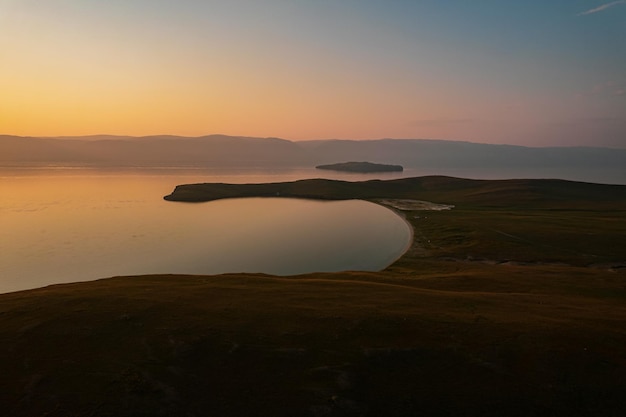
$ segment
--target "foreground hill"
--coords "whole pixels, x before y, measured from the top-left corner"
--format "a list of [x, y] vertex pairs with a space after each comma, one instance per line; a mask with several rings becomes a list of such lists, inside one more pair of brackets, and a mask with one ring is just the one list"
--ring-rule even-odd
[[555, 181], [474, 181], [443, 177], [426, 177], [398, 181], [351, 183], [313, 180], [279, 184], [246, 185], [212, 184], [178, 187], [174, 194], [199, 192], [204, 200], [279, 190], [295, 195], [315, 194], [329, 198], [416, 199], [455, 204], [455, 209], [444, 211], [405, 210], [401, 213], [414, 228], [414, 243], [402, 258], [383, 272], [318, 273], [292, 277], [276, 277], [259, 274], [231, 274], [215, 276], [187, 276], [171, 275], [111, 278], [0, 295], [0, 408], [10, 416], [415, 416], [621, 416], [626, 414], [626, 274], [626, 187]]

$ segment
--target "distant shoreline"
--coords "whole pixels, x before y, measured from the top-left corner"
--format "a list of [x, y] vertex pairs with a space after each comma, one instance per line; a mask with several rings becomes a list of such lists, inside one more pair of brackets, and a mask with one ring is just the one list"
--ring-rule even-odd
[[263, 138], [210, 135], [192, 138], [163, 135], [144, 137], [124, 137], [96, 136], [77, 138], [60, 137], [54, 138], [0, 135], [0, 166], [18, 166], [163, 167], [176, 166], [208, 168], [248, 168], [257, 169], [308, 168], [344, 161], [379, 161], [418, 171], [422, 174], [438, 174], [478, 178], [558, 178], [596, 182], [626, 184], [626, 149], [598, 147], [543, 147], [507, 146], [458, 141], [419, 139], [328, 140], [293, 141], [274, 138]]

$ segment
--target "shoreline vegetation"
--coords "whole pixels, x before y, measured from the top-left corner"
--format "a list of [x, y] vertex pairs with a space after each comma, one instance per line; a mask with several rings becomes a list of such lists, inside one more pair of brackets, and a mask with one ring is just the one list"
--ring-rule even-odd
[[362, 199], [383, 204], [402, 214], [413, 229], [412, 244], [403, 256], [383, 271], [316, 273], [282, 278], [263, 274], [229, 274], [210, 276], [159, 275], [111, 278], [0, 295], [0, 335], [4, 351], [0, 358], [0, 404], [11, 416], [126, 416], [149, 415], [176, 416], [214, 415], [227, 416], [516, 416], [617, 416], [626, 413], [626, 330], [626, 187], [556, 180], [472, 180], [435, 176], [382, 181], [347, 182], [315, 179], [271, 184], [180, 184], [165, 200], [196, 203], [234, 197], [284, 197], [330, 199]]

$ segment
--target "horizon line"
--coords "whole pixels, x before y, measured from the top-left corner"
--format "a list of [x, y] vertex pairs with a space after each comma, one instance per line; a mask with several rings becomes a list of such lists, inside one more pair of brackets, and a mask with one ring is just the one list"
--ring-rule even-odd
[[165, 137], [185, 139], [198, 139], [216, 136], [226, 137], [229, 138], [279, 140], [295, 143], [301, 142], [338, 141], [361, 142], [383, 141], [387, 140], [394, 141], [424, 141], [445, 142], [468, 143], [480, 145], [503, 146], [530, 148], [594, 148], [626, 150], [626, 145], [621, 147], [617, 146], [567, 145], [527, 145], [504, 143], [495, 143], [481, 142], [464, 139], [407, 138], [400, 138], [388, 137], [351, 139], [335, 138], [313, 139], [288, 139], [275, 136], [254, 136], [238, 135], [215, 133], [196, 136], [190, 136], [170, 134], [132, 135], [108, 134], [66, 135], [43, 136], [25, 135], [16, 135], [0, 133], [0, 137], [30, 138], [43, 139], [83, 139], [103, 137], [126, 139], [141, 139], [159, 137]]

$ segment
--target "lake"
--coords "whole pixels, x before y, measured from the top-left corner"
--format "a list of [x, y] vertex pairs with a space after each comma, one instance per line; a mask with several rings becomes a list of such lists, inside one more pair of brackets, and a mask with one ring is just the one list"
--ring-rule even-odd
[[116, 170], [75, 168], [0, 169], [0, 293], [46, 286], [51, 284], [91, 280], [113, 276], [162, 273], [213, 274], [232, 272], [260, 272], [278, 275], [291, 275], [316, 271], [382, 270], [405, 252], [411, 240], [411, 230], [404, 220], [387, 208], [368, 202], [356, 200], [328, 202], [296, 199], [268, 198], [233, 199], [194, 204], [167, 202], [161, 198], [179, 184], [205, 182], [247, 183], [288, 181], [305, 178], [330, 178], [356, 181], [375, 178], [388, 179], [412, 176], [412, 172], [377, 174], [355, 174], [317, 171], [313, 169], [289, 170], [220, 170], [158, 169]]

